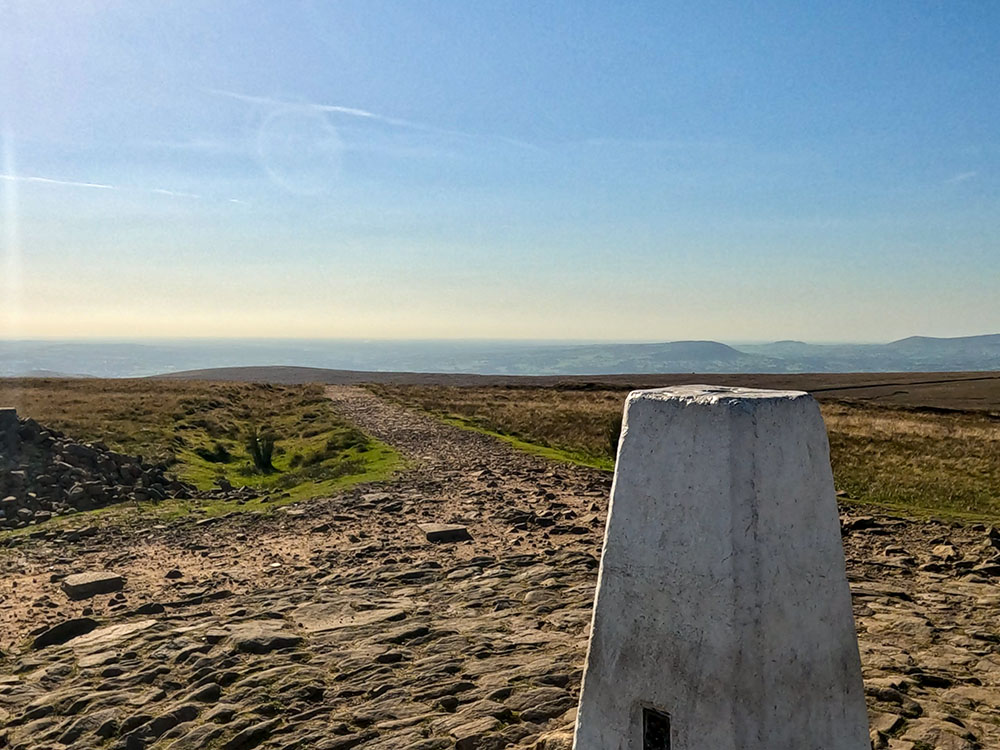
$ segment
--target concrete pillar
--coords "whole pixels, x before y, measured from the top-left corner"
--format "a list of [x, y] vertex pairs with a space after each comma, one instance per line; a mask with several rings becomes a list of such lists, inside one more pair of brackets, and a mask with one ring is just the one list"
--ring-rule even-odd
[[574, 746], [576, 750], [867, 750], [870, 746], [857, 642], [847, 581], [825, 428], [816, 402], [806, 393], [699, 386], [633, 392], [627, 399], [602, 558]]

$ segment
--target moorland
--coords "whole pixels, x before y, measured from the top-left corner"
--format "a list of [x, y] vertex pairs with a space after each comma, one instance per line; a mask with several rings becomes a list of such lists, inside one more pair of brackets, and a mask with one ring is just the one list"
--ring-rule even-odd
[[[996, 393], [979, 404], [979, 409], [958, 409], [936, 405], [948, 401], [934, 390], [931, 396], [906, 394], [915, 404], [908, 406], [888, 400], [862, 400], [865, 388], [850, 390], [823, 390], [828, 384], [815, 387], [828, 432], [835, 483], [845, 500], [882, 506], [911, 514], [975, 518], [991, 522], [1000, 516], [1000, 381], [990, 381]], [[375, 394], [435, 415], [452, 424], [492, 434], [523, 449], [546, 456], [609, 470], [613, 468], [623, 402], [632, 385], [562, 383], [559, 387], [392, 385], [369, 385]], [[960, 403], [969, 398], [952, 382], [950, 396]], [[896, 402], [907, 400], [897, 391], [894, 395]]]
[[[221, 480], [261, 490], [254, 502], [229, 502], [210, 495], [98, 508], [0, 533], [0, 747], [35, 748], [247, 748], [345, 750], [524, 748], [563, 750], [569, 747], [603, 531], [617, 418], [627, 389], [690, 380], [807, 388], [819, 396], [830, 437], [874, 746], [896, 750], [977, 750], [1000, 746], [1000, 530], [998, 374], [867, 376], [665, 376], [462, 382], [424, 376], [346, 375], [349, 384], [325, 384], [316, 371], [241, 372], [243, 381], [197, 379], [0, 381], [0, 402], [75, 440], [95, 442], [162, 463], [171, 474], [205, 490]], [[257, 468], [247, 436], [266, 432], [275, 438], [270, 470]], [[98, 573], [102, 588], [80, 594], [76, 574]], [[442, 540], [426, 524], [457, 526]]]

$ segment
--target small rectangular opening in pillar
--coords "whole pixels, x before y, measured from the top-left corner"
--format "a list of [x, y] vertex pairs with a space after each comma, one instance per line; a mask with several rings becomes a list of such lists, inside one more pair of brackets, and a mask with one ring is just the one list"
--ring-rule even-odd
[[642, 710], [643, 732], [643, 741], [642, 750], [670, 750], [670, 719], [669, 715], [644, 706]]

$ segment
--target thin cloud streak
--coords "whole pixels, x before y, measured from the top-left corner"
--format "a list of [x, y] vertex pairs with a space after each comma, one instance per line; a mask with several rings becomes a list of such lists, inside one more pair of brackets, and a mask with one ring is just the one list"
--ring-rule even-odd
[[197, 194], [168, 190], [159, 188], [149, 189], [149, 192], [175, 197], [195, 199], [202, 199], [203, 196]]
[[472, 134], [467, 132], [442, 128], [418, 122], [383, 115], [366, 110], [338, 105], [290, 101], [266, 97], [249, 95], [221, 89], [205, 88], [205, 92], [211, 94], [251, 104], [269, 107], [298, 108], [348, 116], [425, 133], [477, 141], [490, 140], [501, 142], [523, 149], [539, 152], [546, 151], [537, 145], [504, 136]]
[[66, 180], [35, 176], [23, 176], [5, 173], [0, 175], [0, 180], [30, 183], [39, 183], [73, 187], [89, 188], [105, 190], [120, 190], [115, 186], [106, 184]]
[[208, 88], [203, 90], [208, 93], [248, 103], [268, 106], [301, 107], [339, 113], [352, 116], [389, 122], [396, 124], [401, 124], [407, 122], [402, 120], [393, 120], [362, 109], [331, 105], [325, 105], [303, 102], [286, 101], [265, 97], [248, 95], [221, 89]]
[[979, 172], [977, 171], [970, 171], [957, 174], [950, 178], [945, 180], [945, 184], [958, 184], [966, 181], [978, 176]]
[[[204, 195], [180, 191], [158, 188], [130, 188], [101, 183], [67, 180], [37, 176], [25, 176], [13, 174], [9, 173], [0, 173], [0, 181], [20, 183], [31, 183], [70, 187], [94, 189], [127, 193], [137, 193], [161, 195], [169, 197], [198, 200], [207, 200]], [[245, 203], [247, 202], [234, 198], [224, 199], [234, 203]]]

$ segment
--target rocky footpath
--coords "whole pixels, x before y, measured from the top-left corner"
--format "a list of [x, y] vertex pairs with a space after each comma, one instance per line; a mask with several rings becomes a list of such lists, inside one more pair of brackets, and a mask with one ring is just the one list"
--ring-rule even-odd
[[[569, 747], [593, 596], [609, 477], [587, 470], [548, 464], [483, 436], [459, 431], [378, 401], [362, 390], [339, 388], [329, 392], [346, 416], [411, 456], [413, 469], [390, 485], [364, 487], [265, 516], [250, 512], [219, 519], [187, 519], [128, 530], [94, 528], [43, 533], [0, 552], [0, 748], [175, 748], [461, 749], [518, 747], [552, 750]], [[1000, 578], [996, 578], [997, 531], [988, 529], [852, 514], [842, 519], [875, 748], [965, 750], [1000, 747]]]

